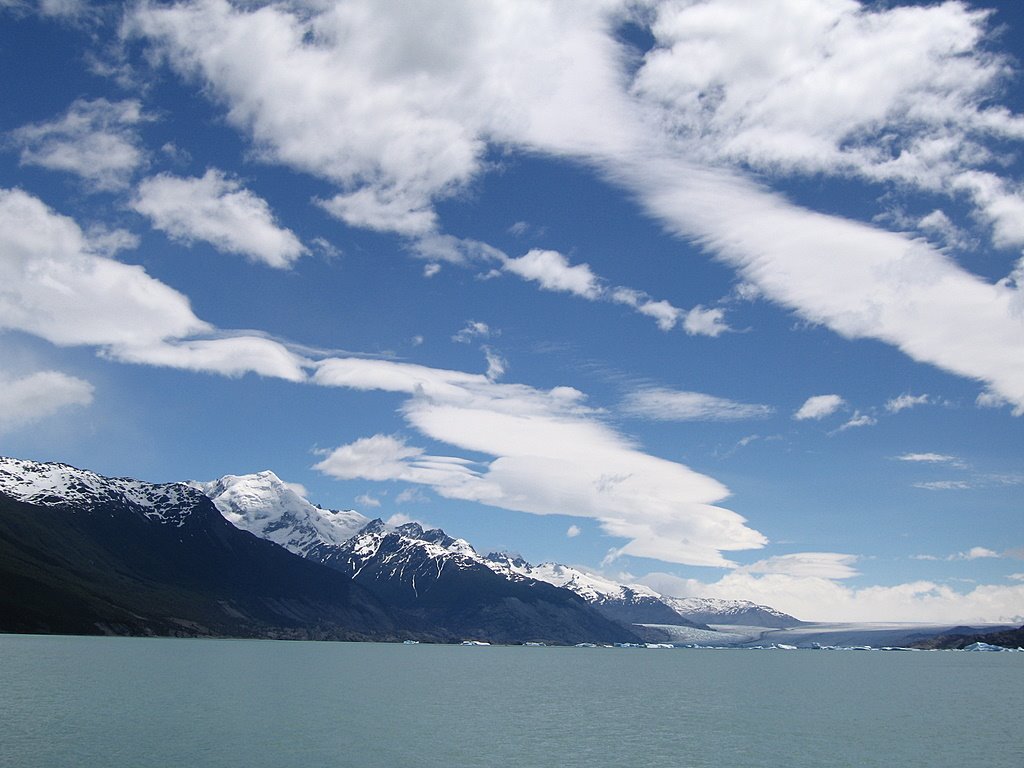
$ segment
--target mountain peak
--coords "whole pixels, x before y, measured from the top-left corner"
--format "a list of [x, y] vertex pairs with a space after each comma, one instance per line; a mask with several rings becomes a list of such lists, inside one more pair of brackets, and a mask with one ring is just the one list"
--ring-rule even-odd
[[369, 521], [359, 530], [353, 535], [360, 536], [370, 534], [382, 533], [387, 531], [388, 527], [384, 521], [380, 518], [376, 518]]
[[45, 507], [62, 507], [88, 511], [100, 505], [112, 505], [130, 510], [147, 518], [181, 526], [203, 495], [184, 483], [149, 483], [128, 478], [110, 478], [66, 464], [53, 462], [38, 462], [0, 456], [0, 492], [16, 500]]
[[395, 528], [396, 532], [402, 535], [417, 539], [422, 539], [424, 534], [424, 530], [420, 524], [416, 522], [408, 522]]
[[213, 482], [192, 484], [209, 496], [225, 518], [237, 527], [274, 542], [297, 554], [304, 556], [321, 547], [339, 545], [361, 530], [368, 522], [366, 517], [353, 510], [325, 510], [314, 505], [297, 493], [269, 469], [245, 475], [226, 475]]

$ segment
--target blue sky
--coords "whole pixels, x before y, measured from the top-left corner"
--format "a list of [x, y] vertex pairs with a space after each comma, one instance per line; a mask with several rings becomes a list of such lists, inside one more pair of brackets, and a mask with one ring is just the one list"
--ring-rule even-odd
[[365, 1], [132, 3], [0, 0], [0, 452], [159, 481], [273, 470], [322, 505], [438, 525], [484, 549], [514, 549], [533, 561], [558, 560], [677, 594], [754, 599], [812, 620], [1018, 621], [1024, 611], [1024, 421], [1024, 218], [1021, 9], [1018, 3], [864, 4], [851, 0], [370, 3]]

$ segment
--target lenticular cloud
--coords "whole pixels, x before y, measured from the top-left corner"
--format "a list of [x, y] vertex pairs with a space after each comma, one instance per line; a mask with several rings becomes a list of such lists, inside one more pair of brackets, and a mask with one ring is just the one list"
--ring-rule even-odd
[[628, 554], [693, 565], [732, 566], [720, 552], [762, 547], [766, 537], [748, 527], [743, 517], [716, 504], [729, 494], [723, 485], [680, 464], [646, 454], [599, 419], [597, 414], [582, 404], [582, 393], [566, 387], [543, 391], [515, 384], [497, 384], [482, 376], [387, 361], [346, 358], [322, 361], [313, 376], [317, 384], [403, 393], [409, 397], [401, 407], [408, 423], [424, 436], [488, 458], [478, 461], [457, 457], [432, 455], [396, 436], [377, 435], [334, 449], [316, 466], [321, 472], [344, 479], [398, 480], [428, 485], [441, 495], [534, 514], [560, 514], [597, 519], [607, 533], [628, 540], [616, 554]]

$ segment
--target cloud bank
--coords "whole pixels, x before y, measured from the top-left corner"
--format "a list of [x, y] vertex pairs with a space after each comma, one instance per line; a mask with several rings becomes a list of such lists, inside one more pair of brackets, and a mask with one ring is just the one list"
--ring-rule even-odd
[[333, 449], [315, 467], [339, 479], [393, 480], [427, 485], [440, 495], [533, 514], [560, 514], [597, 519], [605, 533], [628, 540], [615, 554], [650, 557], [670, 562], [727, 567], [734, 565], [721, 552], [762, 547], [766, 537], [747, 526], [743, 517], [716, 504], [729, 494], [719, 482], [677, 463], [645, 454], [583, 404], [580, 391], [564, 387], [544, 391], [521, 385], [494, 383], [484, 376], [390, 361], [334, 358], [318, 362], [312, 380], [319, 385], [394, 392], [406, 395], [401, 410], [408, 424], [424, 437], [455, 447], [475, 457], [436, 455], [395, 435], [374, 435]]
[[[322, 205], [350, 224], [420, 237], [439, 233], [434, 203], [457, 193], [484, 172], [487, 147], [508, 147], [586, 162], [631, 193], [672, 232], [697, 243], [776, 303], [849, 339], [870, 338], [895, 346], [913, 359], [970, 379], [1024, 413], [1024, 323], [1016, 278], [988, 283], [921, 238], [801, 208], [765, 186], [773, 181], [818, 174], [869, 182], [892, 182], [968, 204], [991, 225], [996, 245], [1017, 244], [1021, 191], [1000, 176], [1000, 158], [988, 145], [1024, 138], [1024, 119], [992, 102], [1010, 72], [1008, 61], [985, 50], [988, 14], [955, 2], [909, 7], [868, 7], [852, 0], [746, 3], [728, 0], [659, 4], [631, 17], [639, 6], [625, 2], [452, 4], [437, 12], [363, 2], [340, 4], [233, 6], [222, 0], [206, 0], [169, 6], [141, 3], [126, 25], [179, 73], [201, 84], [265, 158], [329, 180], [340, 190]], [[596, 289], [580, 269], [567, 281], [536, 256], [516, 266], [533, 279], [587, 297]], [[639, 53], [616, 39], [615, 30], [627, 19], [649, 21], [655, 47]], [[718, 327], [697, 314], [686, 330], [703, 333]], [[670, 323], [669, 309], [649, 305], [650, 314]]]

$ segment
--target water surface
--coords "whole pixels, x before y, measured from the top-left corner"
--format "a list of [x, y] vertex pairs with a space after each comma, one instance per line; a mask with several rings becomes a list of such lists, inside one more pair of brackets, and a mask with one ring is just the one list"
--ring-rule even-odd
[[1020, 768], [1024, 763], [1024, 731], [1020, 724], [1024, 685], [1024, 654], [1004, 654], [482, 647], [221, 640], [0, 636], [0, 766], [64, 766], [345, 766], [399, 768], [515, 765], [519, 768], [765, 766], [794, 768], [985, 765], [989, 768]]

